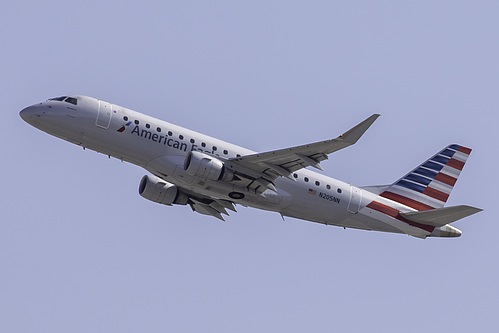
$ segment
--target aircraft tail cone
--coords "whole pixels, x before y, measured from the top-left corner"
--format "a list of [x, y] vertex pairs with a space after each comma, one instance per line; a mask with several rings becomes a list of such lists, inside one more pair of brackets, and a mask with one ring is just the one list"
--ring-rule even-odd
[[462, 233], [461, 230], [458, 229], [450, 225], [446, 225], [435, 229], [430, 236], [433, 237], [460, 237]]

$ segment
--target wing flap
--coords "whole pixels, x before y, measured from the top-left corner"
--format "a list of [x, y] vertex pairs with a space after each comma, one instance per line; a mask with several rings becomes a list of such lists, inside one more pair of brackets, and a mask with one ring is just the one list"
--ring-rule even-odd
[[228, 216], [229, 215], [226, 209], [232, 210], [232, 211], [236, 212], [235, 205], [231, 202], [226, 200], [218, 199], [197, 199], [191, 196], [189, 198], [189, 204], [193, 211], [205, 215], [209, 215], [215, 217], [220, 220], [225, 221], [222, 215], [223, 214]]
[[218, 205], [206, 204], [202, 202], [192, 198], [190, 198], [190, 205], [193, 211], [204, 215], [208, 215], [213, 216], [223, 221], [225, 221], [221, 214], [227, 214], [226, 210], [224, 208], [220, 209], [221, 206]]
[[450, 207], [434, 209], [416, 212], [400, 213], [401, 216], [411, 221], [419, 223], [436, 227], [441, 227], [445, 225], [482, 211], [482, 209], [464, 205]]

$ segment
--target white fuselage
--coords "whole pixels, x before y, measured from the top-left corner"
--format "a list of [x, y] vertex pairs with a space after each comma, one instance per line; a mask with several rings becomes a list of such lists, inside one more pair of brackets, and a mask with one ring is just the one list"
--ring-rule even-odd
[[184, 160], [189, 151], [200, 151], [215, 156], [221, 160], [230, 163], [227, 159], [255, 153], [249, 150], [128, 109], [89, 97], [76, 96], [78, 100], [78, 105], [55, 100], [50, 100], [27, 108], [21, 111], [22, 118], [32, 125], [50, 134], [81, 146], [142, 167], [155, 175], [191, 192], [265, 210], [278, 212], [282, 215], [330, 225], [409, 234], [418, 237], [427, 237], [431, 232], [408, 224], [382, 213], [366, 208], [374, 199], [403, 212], [409, 212], [413, 209], [388, 199], [379, 197], [377, 193], [371, 192], [309, 170], [303, 169], [293, 173], [294, 180], [282, 177], [277, 178], [275, 182], [276, 192], [268, 190], [262, 195], [248, 192], [243, 199], [236, 200], [227, 195], [235, 189], [230, 183], [219, 181], [202, 181], [187, 174], [184, 170]]

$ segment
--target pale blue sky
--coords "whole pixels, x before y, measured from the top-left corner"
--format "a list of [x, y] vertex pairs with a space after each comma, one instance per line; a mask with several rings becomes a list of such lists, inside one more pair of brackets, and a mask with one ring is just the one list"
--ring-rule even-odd
[[[493, 332], [499, 301], [499, 280], [496, 203], [497, 140], [499, 69], [498, 20], [499, 4], [494, 1], [309, 1], [292, 4], [287, 1], [260, 2], [209, 1], [92, 1], [77, 3], [65, 1], [17, 1], [2, 5], [0, 93], [5, 120], [0, 136], [3, 151], [0, 236], [0, 331], [5, 332], [252, 332], [357, 331], [392, 332]], [[166, 207], [149, 202], [137, 195], [138, 184], [145, 171], [51, 137], [24, 123], [17, 114], [23, 107], [62, 94], [82, 94], [104, 99], [254, 150], [264, 151], [335, 137], [372, 113], [383, 114], [357, 145], [333, 154], [323, 165], [327, 175], [359, 185], [389, 184], [449, 143], [458, 143], [474, 149], [447, 204], [471, 204], [486, 211], [454, 224], [464, 232], [460, 239], [418, 239], [401, 235], [341, 229], [292, 219], [283, 222], [278, 214], [241, 207], [225, 222], [192, 213], [188, 207]]]

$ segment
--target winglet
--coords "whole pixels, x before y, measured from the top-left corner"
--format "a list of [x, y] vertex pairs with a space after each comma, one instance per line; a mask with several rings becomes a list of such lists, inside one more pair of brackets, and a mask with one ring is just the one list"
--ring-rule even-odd
[[374, 122], [380, 115], [381, 114], [373, 114], [368, 118], [351, 129], [339, 137], [341, 139], [346, 142], [350, 144], [355, 144], [360, 138]]

